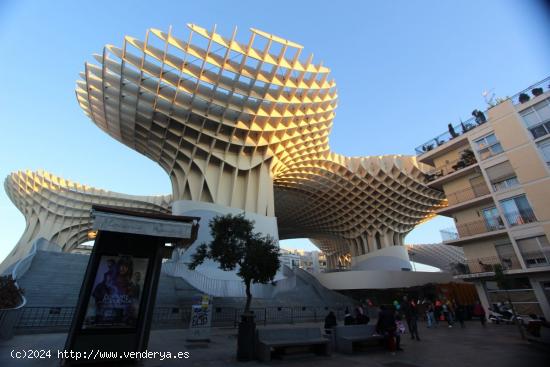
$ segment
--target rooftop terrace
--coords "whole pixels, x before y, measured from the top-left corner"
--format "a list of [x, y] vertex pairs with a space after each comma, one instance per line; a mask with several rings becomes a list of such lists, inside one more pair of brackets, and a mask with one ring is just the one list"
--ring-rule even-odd
[[510, 97], [502, 98], [496, 98], [494, 103], [489, 108], [484, 111], [475, 110], [472, 114], [477, 111], [476, 116], [455, 125], [450, 124], [447, 131], [431, 139], [417, 147], [415, 149], [417, 155], [421, 155], [455, 138], [464, 134], [482, 124], [486, 122], [487, 111], [491, 108], [507, 100], [511, 100], [514, 105], [522, 104], [530, 100], [531, 96], [537, 96], [550, 90], [550, 76], [532, 85]]

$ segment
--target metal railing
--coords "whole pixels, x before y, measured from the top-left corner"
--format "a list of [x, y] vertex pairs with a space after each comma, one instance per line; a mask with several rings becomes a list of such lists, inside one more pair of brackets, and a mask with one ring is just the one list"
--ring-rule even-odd
[[494, 218], [490, 221], [484, 220], [478, 220], [465, 223], [457, 224], [456, 229], [452, 227], [450, 228], [440, 230], [441, 235], [443, 241], [457, 240], [462, 238], [479, 234], [484, 233], [500, 230], [505, 228], [503, 223], [500, 218]]
[[[528, 87], [509, 98], [512, 102], [515, 105], [527, 102], [531, 98], [535, 96], [540, 92], [541, 94], [550, 90], [550, 76]], [[529, 98], [525, 98], [526, 95]], [[535, 90], [539, 88], [539, 90]]]
[[440, 230], [440, 234], [443, 242], [447, 241], [458, 240], [459, 238], [458, 232], [457, 232], [455, 227], [449, 227], [451, 228], [442, 229]]
[[520, 211], [510, 212], [505, 212], [504, 215], [507, 221], [510, 226], [514, 226], [531, 223], [538, 221], [532, 209], [525, 209]]
[[[21, 314], [15, 327], [16, 334], [67, 332], [70, 327], [76, 307], [26, 307], [21, 310]], [[330, 310], [334, 311], [338, 319], [343, 320], [346, 307], [338, 307], [334, 308], [315, 306], [274, 307], [251, 308], [257, 324], [280, 324], [310, 322], [322, 322]], [[154, 307], [152, 319], [152, 329], [179, 328], [185, 329], [189, 327], [191, 311], [191, 306], [172, 306]], [[217, 307], [213, 305], [212, 310], [212, 327], [236, 327], [240, 321], [240, 317], [245, 308], [225, 307]], [[349, 309], [353, 310], [350, 304]]]
[[[243, 282], [239, 280], [229, 280], [212, 278], [198, 271], [189, 270], [187, 264], [182, 262], [168, 261], [163, 263], [162, 270], [165, 274], [176, 277], [181, 277], [198, 290], [215, 297], [246, 297], [245, 288]], [[273, 298], [276, 292], [279, 292], [293, 289], [296, 285], [296, 280], [294, 275], [277, 281], [273, 284], [251, 284], [251, 292], [255, 298]]]
[[496, 217], [498, 218], [493, 218], [489, 221], [485, 220], [478, 220], [460, 224], [456, 226], [458, 232], [459, 238], [476, 235], [478, 234], [500, 230], [505, 228], [503, 223], [500, 217]]
[[531, 268], [535, 267], [550, 266], [550, 248], [544, 248], [539, 251], [522, 252], [522, 256], [524, 260], [526, 267]]
[[[472, 117], [464, 122], [460, 122], [452, 127], [454, 134], [449, 131], [443, 133], [421, 145], [414, 149], [418, 155], [423, 154], [457, 137], [462, 135], [471, 130], [484, 123], [483, 118], [476, 118]], [[531, 98], [529, 94], [535, 95], [535, 93], [546, 92], [550, 89], [550, 85], [547, 84], [550, 82], [550, 76], [532, 85], [511, 97], [506, 97], [497, 101], [500, 103], [510, 99], [514, 105], [523, 103]], [[483, 112], [483, 116], [487, 116], [487, 112], [489, 108], [494, 107], [491, 106]]]
[[472, 157], [468, 159], [460, 158], [456, 159], [445, 164], [431, 169], [424, 175], [429, 183], [430, 182], [439, 178], [450, 174], [477, 163], [476, 159], [472, 155]]
[[496, 266], [501, 266], [503, 270], [521, 269], [521, 266], [517, 258], [513, 253], [509, 255], [500, 257], [496, 256], [484, 257], [466, 260], [466, 263], [459, 263], [454, 266], [452, 270], [454, 275], [463, 275], [485, 273], [491, 273], [495, 271]]
[[484, 183], [482, 184], [474, 185], [465, 189], [446, 194], [447, 201], [449, 206], [471, 200], [475, 198], [480, 197], [486, 195], [490, 193], [488, 186]]

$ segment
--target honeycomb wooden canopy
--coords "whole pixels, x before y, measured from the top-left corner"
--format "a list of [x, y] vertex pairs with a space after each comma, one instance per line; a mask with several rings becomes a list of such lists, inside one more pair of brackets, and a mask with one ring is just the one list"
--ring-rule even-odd
[[67, 180], [44, 171], [17, 171], [6, 177], [4, 184], [5, 190], [8, 196], [14, 204], [24, 215], [26, 222], [26, 228], [18, 243], [8, 257], [20, 258], [30, 249], [33, 241], [39, 238], [43, 238], [58, 245], [65, 251], [71, 251], [81, 244], [90, 240], [88, 237], [92, 230], [92, 221], [90, 215], [92, 205], [98, 205], [113, 206], [151, 213], [171, 213], [170, 205], [172, 201], [170, 195], [156, 196], [140, 196], [128, 195], [100, 189]]
[[329, 76], [330, 70], [321, 63], [315, 63], [312, 55], [305, 55], [301, 45], [252, 28], [247, 41], [237, 40], [237, 29], [228, 37], [189, 23], [189, 33], [183, 38], [176, 37], [170, 28], [167, 32], [149, 28], [143, 41], [127, 36], [121, 48], [109, 44], [95, 58], [98, 64], [87, 63], [75, 90], [82, 109], [98, 127], [117, 140], [157, 162], [168, 174], [172, 182], [173, 199], [210, 202], [268, 216], [277, 215], [281, 238], [304, 237], [313, 238], [326, 253], [359, 255], [385, 246], [402, 244], [404, 236], [419, 223], [433, 216], [433, 211], [442, 205], [443, 194], [426, 186], [421, 166], [414, 157], [397, 155], [364, 157], [347, 157], [331, 152], [328, 142], [337, 103], [336, 83]]

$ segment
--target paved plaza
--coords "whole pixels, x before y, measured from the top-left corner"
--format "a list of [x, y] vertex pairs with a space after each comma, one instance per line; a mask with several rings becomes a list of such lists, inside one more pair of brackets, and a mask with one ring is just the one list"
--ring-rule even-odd
[[[363, 350], [351, 355], [335, 353], [330, 357], [325, 357], [302, 353], [286, 356], [268, 363], [251, 362], [239, 363], [235, 358], [237, 329], [231, 328], [213, 328], [211, 342], [194, 344], [185, 341], [186, 330], [160, 330], [152, 331], [148, 351], [177, 353], [187, 351], [191, 356], [187, 359], [149, 359], [142, 362], [142, 366], [263, 366], [267, 365], [280, 366], [293, 366], [314, 365], [318, 367], [330, 366], [425, 367], [530, 366], [528, 367], [547, 366], [550, 359], [550, 349], [537, 347], [521, 340], [514, 325], [489, 325], [483, 329], [478, 322], [466, 322], [466, 329], [441, 327], [436, 329], [427, 329], [424, 324], [419, 325], [421, 341], [412, 341], [406, 333], [402, 339], [403, 352], [398, 352], [394, 355], [384, 350], [375, 347]], [[67, 334], [36, 334], [32, 335], [21, 335], [0, 343], [0, 366], [58, 366], [57, 350], [62, 349]], [[12, 349], [52, 349], [52, 359], [40, 360], [35, 359], [15, 360], [10, 357]], [[273, 325], [267, 327], [287, 327], [322, 326], [318, 324]]]

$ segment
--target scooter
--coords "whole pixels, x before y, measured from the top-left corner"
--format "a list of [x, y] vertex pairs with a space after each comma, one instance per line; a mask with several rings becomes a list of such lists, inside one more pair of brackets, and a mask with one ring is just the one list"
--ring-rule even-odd
[[516, 318], [521, 324], [525, 321], [530, 321], [524, 319], [529, 319], [529, 317], [524, 316], [520, 315], [516, 315], [509, 309], [503, 306], [499, 308], [498, 307], [498, 311], [493, 310], [489, 310], [488, 321], [498, 324], [502, 323], [507, 324], [511, 324], [515, 323]]

